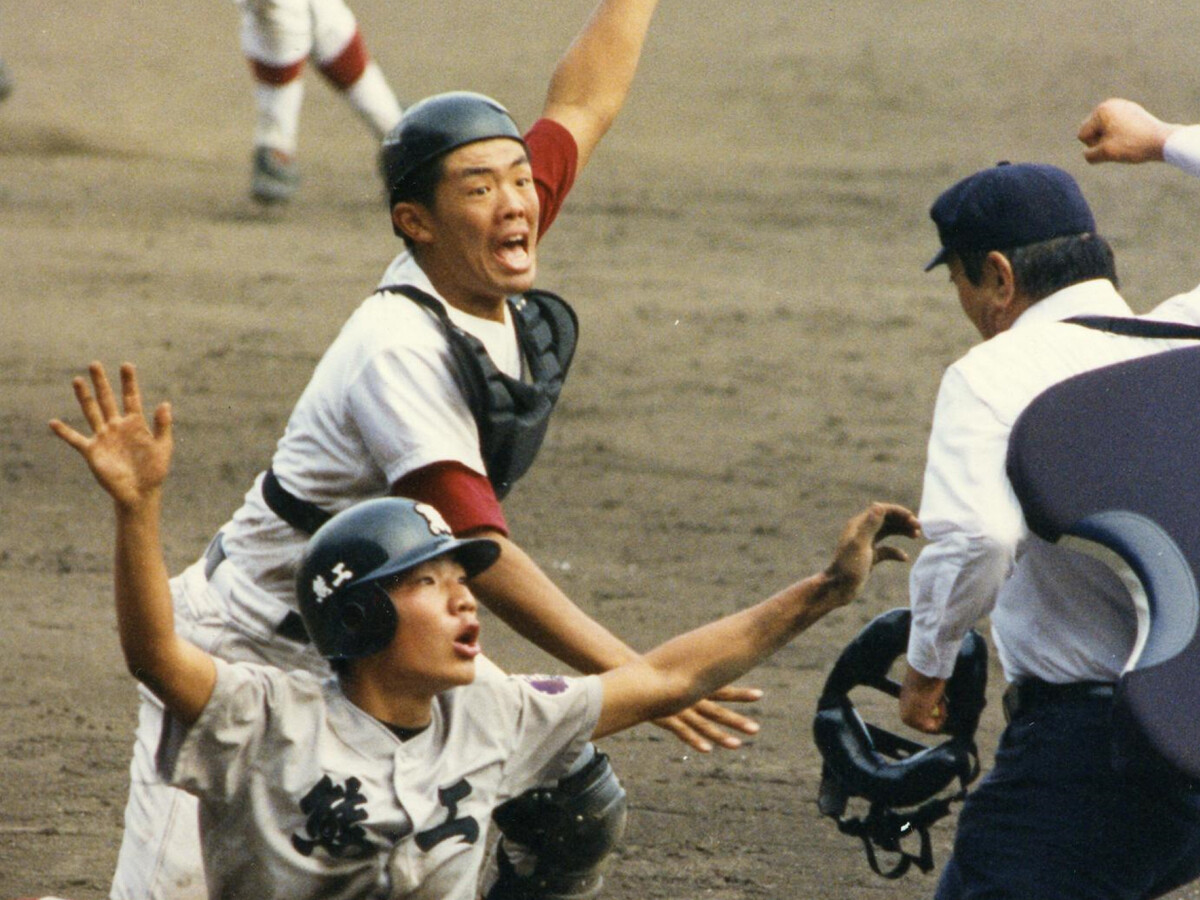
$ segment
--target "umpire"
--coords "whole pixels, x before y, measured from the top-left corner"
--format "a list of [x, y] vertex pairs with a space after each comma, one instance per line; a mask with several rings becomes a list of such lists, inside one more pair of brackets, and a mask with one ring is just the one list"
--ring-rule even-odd
[[[1159, 896], [1200, 876], [1200, 794], [1180, 781], [1140, 776], [1119, 752], [1111, 719], [1115, 683], [1135, 644], [1136, 618], [1131, 598], [1117, 576], [1098, 560], [1046, 543], [1029, 532], [1004, 470], [1012, 424], [1025, 407], [1048, 387], [1082, 372], [1191, 343], [1121, 336], [1064, 321], [1079, 315], [1134, 317], [1119, 293], [1112, 250], [1096, 230], [1093, 214], [1071, 175], [1050, 165], [999, 165], [970, 175], [944, 192], [930, 210], [943, 246], [926, 269], [946, 265], [963, 310], [984, 340], [949, 368], [942, 379], [934, 413], [919, 517], [928, 541], [909, 578], [913, 619], [900, 704], [902, 720], [921, 731], [936, 733], [948, 714], [944, 691], [961, 639], [976, 621], [990, 614], [992, 634], [1009, 688], [1004, 703], [1009, 718], [991, 772], [963, 804], [954, 849], [937, 889], [938, 900], [985, 897], [1042, 900], [1061, 898], [1147, 898]], [[1200, 321], [1200, 289], [1172, 299], [1150, 315], [1194, 324]]]

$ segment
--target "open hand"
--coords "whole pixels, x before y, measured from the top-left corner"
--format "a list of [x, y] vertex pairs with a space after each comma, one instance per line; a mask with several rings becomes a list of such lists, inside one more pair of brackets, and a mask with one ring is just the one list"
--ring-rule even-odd
[[129, 362], [120, 368], [123, 414], [118, 408], [116, 399], [103, 367], [98, 361], [89, 366], [94, 395], [84, 377], [76, 377], [72, 382], [76, 398], [92, 432], [90, 438], [55, 418], [48, 424], [53, 432], [82, 455], [96, 479], [119, 506], [134, 507], [158, 495], [167, 474], [173, 447], [171, 410], [168, 403], [161, 403], [154, 412], [153, 432], [145, 420], [135, 367]]
[[730, 733], [731, 728], [746, 735], [755, 735], [760, 728], [756, 721], [727, 708], [723, 703], [738, 702], [754, 702], [762, 698], [762, 691], [757, 689], [728, 686], [719, 690], [706, 699], [675, 715], [654, 720], [654, 724], [669, 731], [682, 742], [703, 753], [710, 752], [716, 745], [725, 749], [738, 749], [742, 744], [741, 738]]

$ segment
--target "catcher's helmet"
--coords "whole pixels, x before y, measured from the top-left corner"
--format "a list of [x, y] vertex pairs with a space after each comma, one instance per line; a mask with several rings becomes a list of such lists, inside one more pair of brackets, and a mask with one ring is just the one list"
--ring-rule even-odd
[[456, 539], [438, 512], [432, 506], [400, 498], [381, 498], [363, 502], [334, 516], [309, 539], [297, 573], [296, 588], [302, 619], [319, 653], [331, 660], [365, 657], [381, 650], [389, 644], [398, 625], [395, 608], [379, 582], [441, 555], [452, 554], [471, 577], [489, 567], [499, 557], [500, 547], [488, 539]]
[[383, 140], [381, 154], [384, 174], [392, 205], [399, 201], [405, 180], [428, 163], [453, 150], [474, 142], [498, 138], [507, 138], [524, 143], [522, 134], [506, 109], [496, 101], [482, 94], [459, 91], [430, 96], [407, 109], [400, 120]]
[[[929, 747], [863, 722], [848, 695], [853, 688], [866, 685], [898, 698], [901, 686], [887, 676], [892, 664], [906, 650], [911, 621], [911, 612], [904, 607], [879, 615], [869, 623], [844, 650], [827, 678], [813, 725], [815, 741], [824, 761], [818, 805], [821, 813], [836, 818], [841, 831], [862, 838], [872, 869], [886, 877], [900, 877], [913, 861], [925, 872], [933, 866], [927, 827], [947, 813], [951, 800], [964, 798], [967, 785], [978, 776], [979, 765], [974, 736], [984, 706], [987, 675], [987, 648], [981, 636], [972, 629], [963, 641], [952, 676], [946, 685], [947, 717], [945, 742]], [[843, 817], [850, 797], [864, 798], [871, 806], [863, 820]], [[898, 865], [887, 873], [879, 870], [874, 846], [900, 854]], [[906, 853], [900, 848], [900, 839], [911, 832], [920, 833], [922, 846], [918, 857]], [[962, 783], [959, 793], [947, 799], [936, 796], [957, 779]]]

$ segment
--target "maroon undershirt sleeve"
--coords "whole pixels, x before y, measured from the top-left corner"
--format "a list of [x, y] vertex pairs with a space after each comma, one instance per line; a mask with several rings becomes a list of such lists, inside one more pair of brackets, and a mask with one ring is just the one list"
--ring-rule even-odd
[[393, 494], [429, 504], [438, 510], [456, 535], [487, 528], [508, 536], [508, 527], [502, 510], [489, 479], [457, 462], [446, 461], [434, 463], [411, 472], [399, 479], [393, 487]]

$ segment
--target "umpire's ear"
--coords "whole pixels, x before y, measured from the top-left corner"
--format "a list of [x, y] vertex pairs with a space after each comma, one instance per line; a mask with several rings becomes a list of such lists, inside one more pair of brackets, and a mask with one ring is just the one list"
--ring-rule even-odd
[[986, 338], [1007, 330], [1034, 301], [1020, 289], [1016, 282], [1014, 269], [1009, 258], [999, 251], [990, 251], [983, 262], [981, 285], [987, 296], [987, 309], [983, 312], [984, 326], [980, 328]]
[[1015, 277], [1011, 261], [1001, 251], [990, 251], [984, 261], [983, 276], [985, 285], [993, 290], [1009, 302], [1016, 290]]
[[429, 243], [433, 240], [432, 224], [429, 210], [422, 204], [410, 201], [402, 201], [392, 206], [392, 221], [397, 233], [418, 244]]

